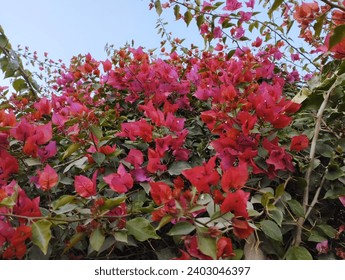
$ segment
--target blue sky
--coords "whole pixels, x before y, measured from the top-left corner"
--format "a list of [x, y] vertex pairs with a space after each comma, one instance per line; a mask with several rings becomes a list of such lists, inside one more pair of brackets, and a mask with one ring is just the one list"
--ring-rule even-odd
[[[150, 0], [32, 0], [13, 0], [9, 1], [2, 1], [0, 22], [14, 49], [18, 45], [27, 46], [33, 51], [37, 51], [41, 57], [45, 51], [49, 53], [49, 57], [55, 60], [60, 59], [67, 63], [73, 55], [90, 53], [97, 59], [106, 59], [106, 54], [104, 50], [106, 43], [113, 44], [117, 47], [121, 47], [127, 42], [134, 40], [136, 46], [143, 46], [149, 49], [159, 47], [161, 39], [155, 28], [158, 17], [155, 11], [148, 8]], [[165, 10], [162, 15], [163, 19], [169, 22], [168, 30], [172, 32], [174, 37], [187, 38], [187, 47], [193, 41], [201, 46], [202, 42], [194, 24], [187, 29], [183, 21], [176, 22], [171, 10]]]

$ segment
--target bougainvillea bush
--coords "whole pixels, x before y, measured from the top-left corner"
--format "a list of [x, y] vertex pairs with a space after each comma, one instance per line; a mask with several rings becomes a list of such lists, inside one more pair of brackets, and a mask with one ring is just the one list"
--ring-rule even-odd
[[[62, 67], [48, 86], [48, 92], [41, 93], [2, 30], [0, 40], [1, 67], [6, 77], [12, 78], [13, 89], [0, 88], [2, 96], [0, 111], [0, 257], [4, 259], [297, 259], [345, 258], [344, 211], [345, 198], [344, 173], [344, 76], [345, 71], [343, 39], [338, 30], [344, 26], [328, 17], [344, 18], [344, 10], [328, 5], [321, 7], [316, 3], [295, 4], [297, 9], [283, 7], [280, 0], [270, 4], [269, 15], [282, 9], [287, 28], [291, 19], [296, 19], [304, 35], [313, 23], [316, 30], [306, 40], [317, 54], [314, 72], [307, 75], [308, 83], [303, 82], [295, 68], [285, 66], [286, 29], [276, 29], [281, 38], [274, 41], [267, 34], [275, 25], [253, 20], [254, 1], [244, 3], [235, 0], [222, 3], [191, 1], [162, 3], [154, 0], [151, 7], [161, 14], [163, 8], [173, 10], [177, 19], [190, 24], [194, 19], [208, 46], [205, 50], [180, 48], [181, 40], [166, 36], [173, 49], [166, 51], [164, 46], [159, 56], [140, 47], [127, 47], [112, 51], [108, 60], [96, 61], [91, 54], [74, 56], [69, 67]], [[252, 28], [261, 33], [250, 44], [244, 34], [247, 24], [256, 23]], [[291, 60], [298, 61], [305, 51], [291, 53]], [[228, 46], [231, 40], [237, 44], [235, 50]], [[250, 10], [243, 13], [242, 5]], [[323, 17], [322, 23], [314, 14]]]

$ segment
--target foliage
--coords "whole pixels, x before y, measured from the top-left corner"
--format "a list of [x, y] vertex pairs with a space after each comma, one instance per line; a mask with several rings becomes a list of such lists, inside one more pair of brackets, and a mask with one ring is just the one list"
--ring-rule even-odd
[[[261, 258], [274, 259], [302, 259], [345, 258], [343, 217], [345, 192], [344, 141], [344, 107], [345, 65], [343, 59], [344, 48], [341, 25], [335, 21], [343, 17], [344, 9], [329, 4], [320, 8], [318, 3], [266, 3], [268, 18], [282, 10], [285, 25], [255, 20], [254, 2], [172, 1], [163, 4], [156, 0], [151, 5], [159, 15], [171, 7], [177, 20], [184, 20], [188, 25], [196, 23], [207, 44], [205, 50], [182, 47], [182, 40], [167, 38], [172, 50], [166, 52], [163, 41], [160, 59], [141, 48], [126, 47], [112, 52], [108, 60], [96, 61], [90, 54], [74, 56], [69, 67], [63, 67], [55, 80], [49, 84], [51, 96], [40, 96], [32, 92], [32, 82], [21, 64], [6, 76], [13, 78], [14, 94], [1, 87], [3, 97], [0, 107], [0, 252], [1, 258], [56, 259], [131, 259], [135, 258], [220, 259]], [[303, 34], [313, 33], [304, 38], [320, 56], [313, 61], [287, 37], [293, 18], [297, 21]], [[1, 29], [1, 63], [3, 72], [8, 73], [8, 62], [21, 56], [12, 50], [5, 35]], [[307, 82], [301, 81], [297, 69], [300, 65], [305, 72], [315, 68], [315, 73], [307, 75]], [[245, 35], [256, 30], [258, 36], [248, 48], [245, 44], [251, 41]], [[23, 88], [19, 90], [14, 83], [23, 78]], [[284, 48], [286, 44], [294, 52], [288, 56]], [[250, 11], [238, 10], [245, 4]], [[305, 58], [298, 67], [299, 56]], [[162, 26], [160, 33], [166, 34]]]

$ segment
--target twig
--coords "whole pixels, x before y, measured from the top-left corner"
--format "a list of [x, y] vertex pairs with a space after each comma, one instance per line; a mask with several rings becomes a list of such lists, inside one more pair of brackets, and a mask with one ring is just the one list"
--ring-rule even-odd
[[338, 5], [327, 0], [322, 0], [320, 1], [328, 5], [332, 8], [340, 9], [341, 10], [345, 12], [345, 7], [343, 6]]
[[341, 138], [341, 136], [340, 136], [330, 128], [324, 120], [325, 119], [321, 119], [322, 124], [324, 125], [327, 130], [325, 131], [332, 133], [339, 141]]
[[[276, 35], [287, 44], [302, 56], [317, 69], [320, 70], [320, 67], [316, 64], [302, 52], [299, 49], [289, 42], [289, 40], [287, 39], [267, 23], [261, 21], [256, 19], [250, 19], [247, 21], [256, 22], [267, 28]], [[213, 17], [224, 18], [226, 18], [224, 16], [215, 14], [208, 12], [200, 11], [196, 9], [178, 1], [173, 2], [177, 4], [175, 5], [180, 5], [185, 7], [185, 8], [193, 10], [193, 11], [204, 15], [208, 15]], [[222, 30], [222, 33], [234, 40], [238, 47], [240, 48], [238, 42], [232, 38]], [[240, 19], [240, 17], [235, 15], [232, 15], [233, 19], [234, 18]]]
[[307, 219], [313, 208], [318, 201], [319, 195], [324, 183], [326, 178], [325, 177], [324, 175], [319, 186], [316, 191], [313, 199], [310, 205], [309, 206], [307, 211], [305, 215], [305, 219]]
[[[37, 93], [32, 84], [30, 80], [30, 78], [26, 73], [25, 71], [21, 66], [18, 58], [14, 58], [18, 61], [18, 69], [17, 69], [20, 73], [22, 77], [25, 81], [31, 92], [33, 96], [36, 100], [39, 98]], [[0, 48], [1, 50], [8, 59], [11, 59], [11, 55], [9, 51], [5, 48], [0, 46]]]
[[[316, 118], [315, 128], [310, 150], [310, 164], [305, 176], [306, 186], [304, 190], [303, 199], [303, 207], [305, 214], [309, 203], [309, 196], [311, 176], [312, 171], [314, 168], [314, 162], [316, 151], [316, 147], [319, 134], [321, 127], [322, 117], [327, 105], [330, 95], [339, 84], [338, 77], [337, 79], [330, 88], [324, 96], [324, 99], [317, 113]], [[295, 246], [299, 246], [302, 240], [302, 231], [303, 225], [306, 219], [304, 216], [298, 219], [297, 226], [294, 243]], [[308, 209], [309, 212], [312, 209]]]

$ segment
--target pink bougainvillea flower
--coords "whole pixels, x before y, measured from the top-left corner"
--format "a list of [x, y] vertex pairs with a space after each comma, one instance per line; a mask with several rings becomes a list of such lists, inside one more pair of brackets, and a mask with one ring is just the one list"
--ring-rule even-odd
[[8, 134], [4, 133], [1, 133], [0, 131], [0, 149], [4, 149], [6, 150], [9, 144], [8, 138]]
[[131, 175], [126, 170], [125, 168], [121, 163], [118, 168], [117, 173], [113, 173], [103, 177], [104, 181], [109, 185], [111, 189], [119, 193], [125, 193], [133, 187], [133, 179]]
[[137, 168], [132, 170], [131, 169], [130, 173], [135, 181], [138, 182], [147, 182], [151, 180], [151, 179], [152, 178], [148, 177], [148, 173], [146, 169], [144, 168]]
[[52, 138], [52, 126], [51, 122], [48, 122], [47, 124], [36, 126], [34, 130], [34, 135], [37, 135], [37, 139], [36, 142], [38, 145], [42, 145], [48, 143]]
[[108, 145], [103, 145], [105, 146], [101, 146], [99, 150], [102, 153], [106, 155], [108, 155], [113, 154], [116, 150], [116, 145], [112, 146]]
[[294, 171], [294, 168], [292, 164], [292, 156], [287, 153], [286, 152], [283, 147], [279, 147], [277, 143], [277, 138], [270, 142], [266, 137], [263, 142], [263, 147], [269, 152], [269, 156], [267, 160], [266, 161], [267, 164], [271, 165], [274, 169], [275, 170], [288, 170], [292, 172]]
[[141, 137], [144, 141], [149, 142], [153, 141], [152, 140], [152, 134], [153, 128], [146, 120], [142, 119], [141, 120], [133, 122], [122, 123], [121, 126], [121, 132], [116, 134], [118, 135], [117, 136], [123, 137], [127, 137], [132, 141], [136, 140], [137, 137]]
[[149, 148], [148, 151], [148, 161], [147, 170], [151, 173], [155, 173], [159, 171], [165, 171], [167, 168], [167, 166], [161, 163], [161, 158], [159, 154], [154, 150]]
[[138, 106], [139, 109], [144, 111], [145, 116], [151, 119], [152, 122], [157, 126], [161, 126], [164, 122], [164, 113], [158, 109], [154, 106], [152, 100], [150, 100], [147, 104]]
[[5, 184], [7, 179], [11, 176], [10, 175], [18, 172], [19, 166], [17, 159], [7, 152], [6, 150], [0, 149], [0, 186], [3, 182]]
[[231, 167], [224, 172], [221, 181], [221, 185], [224, 192], [228, 192], [235, 189], [239, 189], [243, 187], [247, 181], [248, 179], [248, 175], [247, 164], [245, 163], [241, 163], [236, 167]]
[[126, 158], [124, 159], [125, 161], [130, 163], [136, 168], [142, 165], [144, 161], [143, 153], [140, 150], [136, 149], [131, 149], [128, 154]]
[[56, 112], [53, 112], [52, 117], [52, 122], [53, 124], [58, 126], [59, 127], [63, 127], [64, 125], [68, 120], [68, 118], [61, 114]]
[[249, 224], [246, 220], [235, 218], [232, 219], [233, 231], [234, 235], [238, 237], [238, 238], [245, 239], [251, 235], [254, 231], [254, 230]]
[[44, 171], [37, 171], [38, 177], [38, 182], [39, 188], [45, 191], [52, 189], [58, 182], [58, 175], [56, 171], [48, 164], [47, 164], [43, 170]]
[[31, 238], [31, 227], [24, 225], [22, 225], [16, 228], [14, 233], [10, 240], [10, 242], [13, 246], [14, 245], [21, 243], [24, 243], [26, 239]]
[[216, 249], [217, 247], [217, 259], [223, 258], [221, 259], [223, 259], [231, 257], [235, 255], [233, 252], [233, 248], [231, 239], [223, 236], [217, 240]]
[[226, 0], [226, 4], [225, 5], [224, 10], [233, 11], [237, 10], [242, 7], [242, 3], [241, 3], [236, 0]]
[[107, 72], [111, 70], [112, 66], [112, 64], [110, 60], [108, 59], [102, 62], [104, 72]]
[[290, 150], [299, 151], [306, 149], [309, 145], [309, 140], [306, 135], [298, 135], [300, 136], [296, 136], [292, 137], [291, 141]]
[[87, 177], [82, 175], [76, 176], [75, 177], [74, 184], [76, 192], [82, 197], [87, 198], [93, 196], [97, 193], [96, 186], [97, 171], [93, 173], [92, 180]]
[[47, 160], [48, 159], [55, 156], [57, 152], [57, 150], [56, 141], [51, 141], [50, 143], [43, 148], [39, 148], [38, 151], [38, 155], [40, 158], [42, 162], [46, 162]]
[[31, 237], [31, 227], [24, 225], [20, 225], [22, 226], [17, 227], [14, 232], [12, 237], [10, 238], [9, 242], [10, 244], [3, 253], [3, 257], [6, 259], [13, 259], [11, 258], [21, 259], [23, 258], [26, 252], [26, 247], [25, 243], [26, 239], [32, 238]]
[[252, 8], [253, 9], [255, 4], [255, 0], [248, 0], [250, 1], [246, 2], [245, 3], [248, 8]]
[[255, 41], [252, 42], [252, 46], [255, 47], [260, 47], [262, 44], [262, 39], [259, 37], [257, 37]]
[[38, 103], [37, 101], [34, 105], [34, 108], [40, 113], [38, 114], [45, 115], [50, 115], [52, 108], [51, 101], [49, 101], [46, 97], [42, 97]]
[[29, 136], [30, 137], [33, 134], [34, 130], [34, 126], [28, 122], [25, 118], [22, 118], [21, 120], [16, 127], [11, 129], [9, 134], [17, 140], [19, 140], [25, 142]]
[[220, 178], [219, 174], [215, 168], [215, 165], [216, 157], [212, 157], [206, 164], [206, 162], [201, 166], [197, 166], [183, 171], [182, 174], [197, 188], [198, 192], [201, 192], [210, 193], [210, 186], [219, 184], [218, 183]]
[[202, 253], [199, 248], [197, 236], [186, 236], [184, 242], [187, 252], [192, 256], [198, 259], [203, 260], [212, 260], [212, 258]]
[[156, 205], [159, 205], [164, 204], [168, 202], [172, 199], [172, 193], [171, 189], [166, 183], [162, 182], [150, 182], [150, 188], [151, 186], [150, 193]]
[[[30, 199], [26, 194], [24, 190], [18, 187], [18, 197], [16, 205], [13, 208], [13, 210], [16, 214], [28, 217], [39, 217], [41, 216], [41, 212], [39, 206], [40, 201], [40, 197], [37, 197], [33, 199]], [[21, 221], [24, 225], [27, 221], [28, 220], [24, 219]]]
[[241, 111], [237, 116], [237, 118], [240, 122], [241, 127], [244, 134], [244, 135], [248, 135], [250, 132], [254, 127], [257, 121], [257, 118], [254, 114], [254, 116], [249, 113], [245, 111]]
[[156, 151], [162, 159], [163, 156], [164, 157], [166, 151], [168, 151], [173, 142], [172, 136], [171, 135], [167, 135], [167, 136], [155, 139], [156, 147]]
[[7, 222], [0, 220], [0, 247], [2, 247], [4, 243], [10, 239], [13, 235], [15, 231], [15, 230], [9, 222]]
[[328, 240], [324, 240], [324, 241], [317, 243], [316, 248], [316, 249], [318, 252], [318, 254], [327, 254], [329, 249], [328, 242]]
[[294, 19], [298, 22], [303, 25], [308, 25], [315, 17], [319, 11], [319, 6], [317, 2], [312, 2], [308, 3], [302, 2], [303, 3], [299, 6], [296, 6], [295, 11], [293, 15]]
[[238, 190], [235, 192], [229, 192], [221, 205], [221, 212], [224, 213], [231, 212], [237, 217], [241, 217], [248, 218], [247, 205], [248, 200], [251, 193], [245, 192], [242, 190]]
[[164, 126], [165, 126], [170, 129], [170, 130], [174, 132], [178, 132], [182, 131], [184, 127], [185, 119], [183, 118], [177, 118], [170, 112], [168, 112], [166, 116], [165, 123], [164, 121]]

